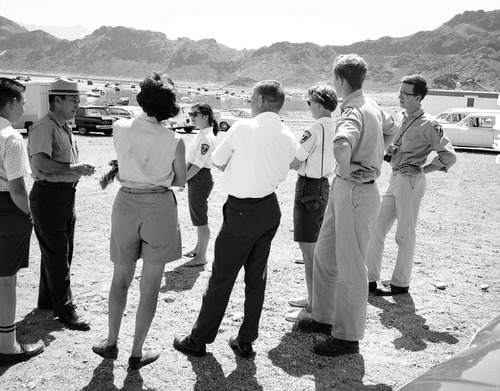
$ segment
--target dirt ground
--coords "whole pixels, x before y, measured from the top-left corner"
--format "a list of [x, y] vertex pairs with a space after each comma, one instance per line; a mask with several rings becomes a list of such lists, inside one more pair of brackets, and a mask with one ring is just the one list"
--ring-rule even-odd
[[[360, 345], [360, 354], [334, 358], [317, 357], [308, 349], [322, 337], [302, 333], [283, 317], [289, 311], [288, 298], [306, 293], [303, 266], [293, 263], [300, 251], [292, 238], [292, 202], [296, 175], [293, 171], [277, 191], [282, 210], [282, 222], [273, 244], [268, 267], [268, 286], [260, 327], [260, 335], [254, 346], [257, 353], [254, 360], [237, 359], [227, 343], [228, 338], [236, 334], [242, 318], [244, 294], [242, 276], [238, 278], [216, 342], [208, 346], [209, 354], [203, 358], [186, 357], [172, 348], [174, 335], [188, 334], [196, 318], [212, 267], [184, 268], [184, 258], [167, 265], [158, 301], [158, 308], [145, 347], [163, 352], [158, 362], [135, 372], [126, 371], [133, 336], [134, 316], [138, 302], [138, 284], [142, 262], [138, 262], [137, 275], [130, 290], [128, 304], [122, 326], [119, 358], [115, 361], [105, 360], [91, 352], [91, 344], [105, 337], [107, 330], [107, 306], [112, 270], [108, 252], [111, 207], [119, 185], [113, 184], [103, 192], [98, 183], [99, 176], [108, 170], [107, 162], [114, 157], [111, 138], [96, 134], [88, 136], [75, 135], [80, 148], [82, 159], [97, 165], [95, 177], [82, 179], [77, 190], [77, 221], [74, 262], [72, 268], [72, 286], [78, 308], [91, 322], [91, 330], [86, 332], [68, 330], [52, 317], [52, 312], [36, 310], [40, 256], [37, 240], [33, 233], [30, 266], [18, 274], [18, 338], [23, 342], [45, 341], [45, 353], [27, 362], [0, 369], [0, 390], [100, 390], [395, 390], [406, 382], [465, 348], [474, 331], [498, 312], [500, 299], [500, 257], [498, 243], [500, 207], [500, 165], [495, 164], [496, 153], [458, 151], [458, 163], [447, 173], [430, 173], [418, 225], [415, 264], [410, 294], [393, 297], [369, 297], [366, 336]], [[215, 187], [210, 200], [210, 225], [214, 239], [221, 224], [221, 211], [226, 195], [220, 185], [220, 173], [214, 169]], [[187, 205], [187, 192], [176, 192], [185, 251], [190, 250], [196, 242], [196, 232], [190, 224]], [[390, 279], [396, 251], [392, 230], [387, 237], [383, 276]], [[284, 116], [298, 138], [311, 117], [306, 112]], [[389, 166], [385, 162], [379, 186], [383, 192], [388, 186]], [[446, 284], [444, 291], [435, 287], [436, 281]], [[209, 246], [209, 260], [213, 255], [213, 238]], [[482, 290], [481, 284], [488, 284], [490, 289]], [[187, 143], [194, 135], [185, 135]]]

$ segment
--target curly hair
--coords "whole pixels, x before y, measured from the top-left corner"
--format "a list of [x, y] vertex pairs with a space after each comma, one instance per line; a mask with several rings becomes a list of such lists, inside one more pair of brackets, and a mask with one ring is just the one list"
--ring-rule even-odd
[[176, 101], [176, 91], [174, 83], [170, 77], [153, 72], [151, 75], [146, 77], [140, 84], [141, 90], [137, 96], [137, 102], [148, 116], [155, 117], [159, 122], [176, 116], [179, 112], [180, 108]]
[[338, 99], [336, 94], [333, 88], [326, 84], [321, 84], [310, 87], [307, 94], [311, 97], [314, 102], [316, 102], [322, 106], [327, 110], [331, 112], [335, 111], [337, 107], [338, 103]]

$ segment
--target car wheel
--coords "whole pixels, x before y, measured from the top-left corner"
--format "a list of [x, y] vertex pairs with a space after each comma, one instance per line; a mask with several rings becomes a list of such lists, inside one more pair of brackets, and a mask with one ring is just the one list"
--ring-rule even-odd
[[226, 131], [230, 128], [229, 127], [228, 123], [224, 122], [221, 122], [219, 125], [220, 130], [222, 131]]
[[88, 128], [82, 127], [78, 127], [78, 131], [81, 135], [85, 135], [89, 133], [87, 129]]
[[111, 136], [112, 135], [112, 131], [103, 131], [104, 135], [107, 136]]

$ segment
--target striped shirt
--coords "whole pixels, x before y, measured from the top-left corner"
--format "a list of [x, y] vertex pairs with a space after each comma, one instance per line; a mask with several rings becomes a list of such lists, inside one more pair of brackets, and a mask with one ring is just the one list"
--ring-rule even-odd
[[0, 191], [9, 191], [9, 181], [22, 177], [31, 173], [26, 150], [23, 139], [20, 133], [12, 127], [10, 122], [6, 119], [0, 116]]

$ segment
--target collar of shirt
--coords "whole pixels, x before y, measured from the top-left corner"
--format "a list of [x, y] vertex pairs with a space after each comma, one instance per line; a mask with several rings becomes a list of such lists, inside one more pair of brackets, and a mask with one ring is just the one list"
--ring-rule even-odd
[[258, 119], [259, 118], [274, 118], [279, 120], [279, 116], [277, 113], [269, 111], [265, 111], [267, 112], [263, 112], [254, 117], [254, 118]]
[[151, 116], [144, 112], [142, 112], [137, 118], [143, 119], [148, 121], [151, 122], [155, 123], [159, 123], [157, 119], [155, 117]]
[[8, 127], [12, 125], [11, 124], [10, 121], [5, 118], [0, 116], [0, 130]]
[[359, 89], [353, 92], [344, 99], [340, 107], [341, 110], [345, 107], [349, 105], [350, 101], [351, 101], [360, 96], [363, 96], [364, 94], [364, 93], [363, 89]]
[[47, 115], [48, 117], [53, 119], [59, 127], [64, 127], [64, 125], [68, 122], [66, 121], [65, 121], [62, 123], [56, 118], [53, 112], [50, 111], [49, 110]]
[[211, 132], [213, 128], [211, 127], [205, 127], [207, 128], [200, 129], [197, 136], [206, 136]]
[[405, 110], [403, 113], [403, 121], [407, 121], [410, 118], [416, 118], [424, 114], [424, 109], [421, 105], [417, 110], [410, 114]]

